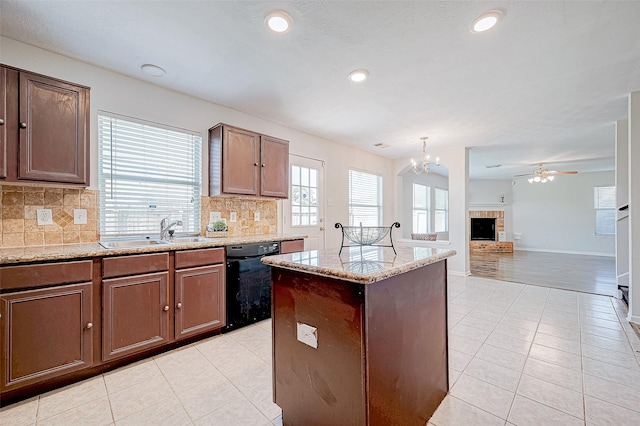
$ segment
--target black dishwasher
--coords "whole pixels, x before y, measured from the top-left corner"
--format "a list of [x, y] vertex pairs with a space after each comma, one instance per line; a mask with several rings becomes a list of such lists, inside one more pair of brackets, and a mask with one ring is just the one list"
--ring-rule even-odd
[[271, 268], [260, 261], [263, 256], [279, 254], [279, 242], [264, 242], [230, 246], [226, 248], [227, 259], [226, 268], [226, 325], [222, 331], [229, 331], [269, 318], [271, 314]]

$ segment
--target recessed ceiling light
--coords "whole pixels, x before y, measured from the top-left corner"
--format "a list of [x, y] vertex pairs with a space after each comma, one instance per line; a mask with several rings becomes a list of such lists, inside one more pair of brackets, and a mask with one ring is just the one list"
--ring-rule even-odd
[[165, 75], [166, 75], [166, 71], [162, 68], [158, 66], [151, 64], [145, 64], [141, 66], [141, 70], [146, 74], [150, 76], [157, 77], [161, 77]]
[[281, 10], [277, 10], [269, 13], [265, 18], [265, 22], [268, 28], [273, 31], [279, 33], [284, 33], [288, 32], [292, 24], [292, 19], [289, 14]]
[[496, 25], [503, 15], [501, 11], [497, 10], [492, 10], [483, 14], [472, 21], [470, 25], [470, 31], [473, 33], [480, 33], [488, 30], [492, 28]]
[[369, 73], [367, 70], [363, 69], [353, 70], [349, 75], [349, 79], [354, 82], [361, 82], [367, 79]]

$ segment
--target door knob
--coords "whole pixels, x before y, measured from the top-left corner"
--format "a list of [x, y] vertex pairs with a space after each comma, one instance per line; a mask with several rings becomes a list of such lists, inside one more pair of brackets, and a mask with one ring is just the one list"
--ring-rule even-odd
[[178, 309], [182, 307], [182, 304], [180, 303], [178, 303], [177, 306]]
[[169, 309], [169, 306], [164, 306], [163, 310], [166, 311], [170, 310]]

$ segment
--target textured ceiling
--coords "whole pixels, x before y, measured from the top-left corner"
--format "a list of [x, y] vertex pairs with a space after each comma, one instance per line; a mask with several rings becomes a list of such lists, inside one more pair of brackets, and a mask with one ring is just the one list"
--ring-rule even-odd
[[[495, 1], [296, 1], [1, 1], [0, 33], [5, 36], [258, 116], [278, 123], [393, 158], [406, 158], [421, 152], [420, 136], [430, 135], [428, 150], [434, 153], [447, 146], [470, 146], [471, 178], [506, 178], [535, 169], [535, 163], [544, 162], [551, 168], [584, 171], [613, 170], [614, 122], [627, 116], [627, 94], [640, 89], [640, 1]], [[497, 27], [485, 34], [471, 34], [468, 24], [481, 13], [499, 7], [506, 14]], [[273, 9], [285, 9], [295, 22], [287, 34], [268, 33], [263, 21], [266, 14]], [[141, 74], [140, 65], [153, 62], [168, 71], [160, 80]], [[347, 74], [358, 67], [370, 70], [370, 79], [360, 85], [347, 81]], [[372, 146], [380, 142], [392, 145], [384, 150]]]

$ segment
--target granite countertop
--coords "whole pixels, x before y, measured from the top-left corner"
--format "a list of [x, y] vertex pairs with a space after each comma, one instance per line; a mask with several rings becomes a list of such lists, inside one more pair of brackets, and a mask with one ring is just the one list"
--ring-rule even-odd
[[232, 245], [262, 242], [293, 240], [308, 237], [303, 234], [270, 234], [268, 235], [236, 236], [221, 238], [210, 238], [200, 242], [192, 242], [161, 244], [152, 246], [111, 249], [104, 248], [98, 243], [65, 244], [61, 245], [34, 246], [10, 248], [0, 248], [0, 265], [26, 263], [40, 261], [65, 260], [121, 255], [165, 252], [169, 251], [221, 247]]
[[304, 272], [316, 275], [340, 279], [360, 284], [369, 284], [425, 266], [443, 260], [456, 254], [455, 250], [424, 247], [396, 247], [397, 254], [390, 248], [365, 246], [361, 247], [345, 247], [339, 256], [338, 250], [310, 251], [289, 254], [263, 257], [262, 262], [270, 266]]

